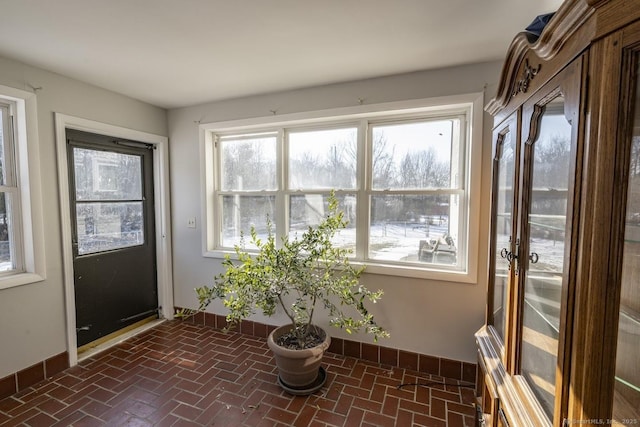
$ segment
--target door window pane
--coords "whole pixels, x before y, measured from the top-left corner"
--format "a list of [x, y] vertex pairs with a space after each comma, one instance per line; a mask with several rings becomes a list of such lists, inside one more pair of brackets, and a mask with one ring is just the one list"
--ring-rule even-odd
[[457, 196], [442, 195], [401, 195], [397, 194], [373, 196], [371, 202], [371, 216], [369, 234], [369, 258], [377, 260], [400, 261], [434, 264], [451, 265], [457, 265], [457, 237], [454, 230], [450, 226], [450, 214], [457, 218], [459, 205]]
[[273, 190], [277, 189], [276, 178], [276, 135], [238, 136], [220, 139], [221, 165], [221, 191], [242, 191]]
[[140, 200], [142, 196], [142, 160], [140, 156], [75, 147], [73, 148], [76, 192], [76, 201], [117, 200]]
[[343, 128], [341, 129], [318, 130], [301, 132], [292, 132], [288, 133], [289, 147], [289, 189], [356, 189], [357, 128]]
[[497, 167], [496, 202], [494, 224], [494, 231], [495, 253], [494, 263], [493, 326], [504, 339], [505, 317], [505, 307], [509, 269], [509, 263], [505, 254], [511, 251], [513, 200], [513, 195], [515, 172], [515, 142], [508, 130], [502, 137], [502, 142], [498, 148], [500, 154]]
[[91, 202], [76, 205], [76, 215], [78, 239], [78, 253], [82, 255], [116, 249], [140, 245], [144, 243], [143, 208], [142, 202], [114, 202], [110, 203]]
[[[620, 424], [625, 424], [622, 420], [640, 420], [640, 354], [638, 350], [640, 346], [640, 117], [637, 113], [640, 109], [640, 77], [636, 87], [635, 107], [636, 111], [632, 140], [627, 199], [626, 221], [621, 286], [621, 294], [618, 333], [613, 411], [613, 419]], [[638, 75], [640, 75], [640, 61], [638, 61]]]
[[547, 105], [541, 119], [538, 137], [532, 146], [531, 173], [532, 184], [529, 210], [527, 220], [529, 254], [523, 255], [529, 257], [523, 309], [523, 334], [521, 370], [549, 418], [553, 417], [556, 372], [559, 332], [559, 319], [565, 262], [565, 226], [567, 222], [568, 188], [571, 159], [571, 126], [564, 116], [564, 98], [558, 97]]
[[275, 196], [258, 196], [229, 195], [221, 197], [222, 209], [222, 217], [223, 223], [220, 238], [223, 247], [230, 248], [240, 244], [248, 249], [255, 248], [250, 242], [250, 235], [251, 227], [254, 227], [259, 237], [262, 239], [266, 238], [268, 233], [268, 220], [272, 223], [273, 232], [275, 232]]

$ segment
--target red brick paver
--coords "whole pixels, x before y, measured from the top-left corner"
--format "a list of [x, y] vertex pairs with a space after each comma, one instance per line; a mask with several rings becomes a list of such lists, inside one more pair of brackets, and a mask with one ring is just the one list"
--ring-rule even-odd
[[[290, 396], [277, 385], [277, 372], [265, 339], [237, 333], [225, 334], [213, 328], [175, 321], [164, 323], [16, 395], [0, 401], [0, 426], [249, 426], [321, 426], [474, 426], [473, 388], [447, 378], [447, 383], [464, 385], [441, 385], [443, 378], [330, 353], [325, 354], [324, 363], [328, 378], [324, 388], [309, 396]], [[397, 388], [404, 383], [434, 384], [429, 387], [410, 385]]]

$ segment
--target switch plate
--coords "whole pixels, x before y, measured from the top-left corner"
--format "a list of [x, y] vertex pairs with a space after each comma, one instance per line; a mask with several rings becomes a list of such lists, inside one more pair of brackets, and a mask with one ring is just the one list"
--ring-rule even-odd
[[196, 228], [196, 218], [194, 217], [190, 218], [189, 218], [187, 222], [187, 227], [190, 228]]

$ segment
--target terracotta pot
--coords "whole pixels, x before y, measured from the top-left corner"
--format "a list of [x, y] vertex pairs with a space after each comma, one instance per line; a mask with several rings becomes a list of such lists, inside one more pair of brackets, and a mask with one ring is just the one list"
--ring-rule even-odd
[[[307, 390], [311, 393], [320, 388], [326, 379], [326, 374], [324, 371], [320, 372], [320, 366], [324, 352], [328, 349], [331, 340], [329, 335], [321, 328], [314, 326], [324, 337], [324, 342], [313, 348], [298, 350], [293, 350], [282, 347], [276, 343], [280, 336], [289, 332], [292, 327], [290, 324], [276, 328], [268, 337], [268, 346], [274, 353], [276, 364], [279, 370], [279, 383], [287, 391], [297, 394], [304, 394]], [[324, 377], [320, 374], [324, 373]]]

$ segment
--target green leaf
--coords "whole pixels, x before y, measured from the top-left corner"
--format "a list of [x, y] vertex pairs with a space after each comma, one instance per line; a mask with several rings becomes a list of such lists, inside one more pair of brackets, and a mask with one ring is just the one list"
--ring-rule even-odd
[[374, 336], [374, 340], [388, 336], [387, 332], [376, 324], [365, 305], [366, 301], [375, 303], [382, 295], [382, 291], [372, 292], [358, 282], [365, 267], [352, 268], [347, 257], [352, 251], [333, 246], [332, 237], [347, 224], [342, 213], [338, 208], [338, 201], [333, 190], [328, 199], [328, 214], [318, 225], [309, 227], [294, 240], [284, 236], [277, 247], [271, 219], [267, 218], [267, 237], [260, 240], [254, 227], [250, 231], [250, 241], [257, 249], [255, 253], [245, 250], [245, 236], [241, 235], [241, 244], [235, 247], [236, 261], [226, 254], [222, 264], [226, 270], [214, 278], [214, 285], [200, 287], [195, 290], [200, 305], [198, 310], [185, 311], [185, 315], [202, 311], [215, 299], [221, 299], [228, 310], [227, 321], [232, 325], [251, 315], [257, 310], [268, 316], [276, 314], [276, 307], [280, 307], [290, 319], [296, 333], [305, 341], [304, 335], [310, 332], [317, 306], [329, 313], [331, 325], [345, 329], [349, 335], [363, 329]]

